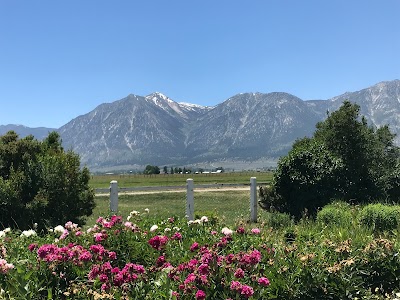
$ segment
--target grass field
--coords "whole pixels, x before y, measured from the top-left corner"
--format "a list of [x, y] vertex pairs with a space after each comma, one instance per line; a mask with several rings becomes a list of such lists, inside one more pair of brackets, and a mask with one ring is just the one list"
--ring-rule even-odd
[[[272, 173], [262, 172], [245, 172], [241, 173], [200, 174], [134, 175], [96, 175], [91, 178], [90, 185], [94, 188], [108, 188], [111, 180], [117, 180], [120, 187], [161, 186], [171, 186], [186, 185], [186, 178], [193, 178], [195, 184], [220, 183], [226, 183], [249, 184], [251, 177], [257, 177], [257, 184], [265, 184], [270, 182], [272, 178]], [[248, 219], [250, 212], [250, 192], [242, 190], [195, 192], [195, 215], [204, 216], [216, 215], [221, 218], [228, 224], [234, 224], [239, 220]], [[152, 215], [163, 219], [172, 216], [185, 216], [186, 200], [186, 194], [184, 191], [176, 192], [164, 192], [148, 194], [136, 194], [132, 195], [122, 194], [119, 195], [119, 209], [118, 214], [127, 217], [130, 211], [135, 210], [141, 212], [146, 208], [151, 210]], [[109, 214], [109, 197], [105, 196], [96, 197], [96, 207], [93, 212], [92, 216], [88, 217], [87, 224], [93, 224], [98, 217]], [[261, 216], [264, 212], [259, 209], [259, 213]]]
[[94, 175], [91, 177], [90, 184], [93, 188], [108, 188], [111, 180], [118, 180], [118, 187], [129, 187], [152, 186], [168, 186], [185, 185], [188, 178], [192, 178], [195, 184], [220, 183], [227, 183], [248, 184], [251, 177], [256, 177], [258, 183], [269, 183], [272, 178], [272, 172], [241, 172], [239, 173], [199, 174], [174, 174], [142, 175], [138, 175], [134, 174], [130, 175], [126, 174], [102, 175]]
[[[233, 225], [239, 220], [245, 220], [249, 219], [250, 211], [250, 191], [236, 190], [238, 191], [227, 191], [197, 192], [194, 194], [195, 204], [195, 215], [201, 216], [205, 215], [209, 217], [212, 215], [217, 215], [227, 224]], [[145, 208], [149, 209], [152, 215], [158, 218], [165, 219], [172, 216], [185, 216], [186, 200], [186, 193], [182, 192], [160, 192], [162, 193], [146, 194], [124, 195], [119, 195], [119, 208], [118, 215], [125, 217], [129, 215], [130, 211], [135, 210], [143, 213]], [[109, 197], [96, 197], [96, 206], [91, 217], [87, 220], [87, 224], [93, 224], [98, 216], [104, 216], [109, 214]], [[259, 209], [259, 214], [261, 219], [265, 212]]]

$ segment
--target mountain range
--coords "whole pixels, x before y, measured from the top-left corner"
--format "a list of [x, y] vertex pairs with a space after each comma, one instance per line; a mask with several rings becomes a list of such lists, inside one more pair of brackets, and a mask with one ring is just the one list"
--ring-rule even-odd
[[[286, 154], [296, 139], [313, 134], [316, 123], [325, 119], [328, 112], [338, 109], [345, 99], [360, 104], [361, 114], [366, 117], [370, 124], [377, 127], [388, 124], [394, 133], [400, 134], [400, 79], [380, 83], [356, 92], [349, 92], [327, 100], [303, 100], [293, 95], [281, 92], [265, 93], [244, 93], [236, 95], [213, 107], [207, 107], [186, 103], [179, 103], [160, 93], [154, 93], [147, 96], [130, 95], [115, 102], [101, 104], [93, 110], [72, 120], [57, 130], [60, 134], [65, 148], [71, 148], [81, 156], [81, 161], [93, 170], [124, 169], [140, 168], [147, 164], [163, 166], [168, 165], [196, 165], [212, 164], [233, 166], [237, 163], [247, 164], [254, 161], [266, 162], [275, 161], [279, 157]], [[43, 136], [43, 128], [34, 137]], [[0, 126], [0, 134], [4, 133], [4, 126]], [[395, 141], [400, 144], [399, 136]], [[25, 127], [19, 129], [29, 129]], [[22, 132], [14, 129], [18, 133]]]

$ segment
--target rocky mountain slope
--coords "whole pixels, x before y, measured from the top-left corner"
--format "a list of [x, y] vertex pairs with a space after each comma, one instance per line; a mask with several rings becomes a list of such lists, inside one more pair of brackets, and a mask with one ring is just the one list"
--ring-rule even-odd
[[400, 145], [400, 79], [380, 83], [356, 92], [351, 92], [326, 100], [311, 100], [305, 101], [287, 93], [245, 93], [236, 95], [214, 107], [205, 107], [192, 104], [176, 102], [161, 93], [155, 93], [145, 96], [130, 95], [123, 99], [110, 103], [101, 104], [89, 113], [78, 117], [58, 129], [61, 135], [65, 149], [71, 148], [80, 154], [82, 162], [92, 169], [108, 168], [112, 169], [127, 168], [131, 166], [151, 164], [158, 165], [187, 165], [214, 161], [249, 162], [254, 160], [276, 158], [287, 153], [295, 139], [312, 135], [317, 122], [326, 118], [327, 112], [336, 110], [345, 99], [358, 103], [361, 107], [361, 112], [371, 124], [378, 127], [388, 123], [393, 132], [399, 134], [398, 141]]

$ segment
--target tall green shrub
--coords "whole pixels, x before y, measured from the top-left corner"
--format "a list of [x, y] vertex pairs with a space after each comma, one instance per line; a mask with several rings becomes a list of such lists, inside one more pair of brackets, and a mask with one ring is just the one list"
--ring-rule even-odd
[[0, 138], [0, 226], [25, 228], [31, 227], [36, 223], [39, 228], [61, 224], [71, 221], [83, 224], [85, 216], [91, 215], [94, 205], [94, 192], [89, 186], [89, 170], [85, 167], [81, 169], [79, 156], [71, 151], [65, 152], [62, 147], [59, 135], [55, 132], [50, 133], [48, 137], [42, 142], [38, 141], [31, 136], [19, 139], [17, 134], [11, 131]]
[[272, 183], [271, 192], [262, 197], [260, 201], [263, 207], [274, 207], [283, 212], [288, 212], [296, 217], [300, 217], [305, 212], [315, 215], [318, 210], [333, 199], [341, 199], [350, 203], [367, 203], [380, 199], [398, 202], [400, 197], [400, 167], [399, 163], [400, 153], [399, 147], [393, 144], [395, 135], [390, 132], [388, 126], [384, 126], [378, 129], [368, 126], [367, 121], [359, 113], [360, 107], [345, 100], [338, 110], [331, 113], [325, 121], [318, 123], [313, 137], [296, 141], [288, 154], [280, 159]]

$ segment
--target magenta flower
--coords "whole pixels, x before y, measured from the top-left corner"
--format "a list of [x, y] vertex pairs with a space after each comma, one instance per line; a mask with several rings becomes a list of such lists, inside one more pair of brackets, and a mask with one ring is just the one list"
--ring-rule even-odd
[[200, 290], [198, 290], [195, 295], [195, 298], [198, 300], [204, 300], [206, 297], [206, 295], [204, 291]]
[[235, 271], [234, 276], [237, 278], [243, 278], [245, 275], [245, 271], [244, 273], [243, 269], [239, 268]]
[[247, 298], [251, 297], [254, 293], [254, 291], [252, 287], [245, 285], [243, 285], [241, 290], [241, 294], [245, 296]]
[[251, 233], [256, 234], [260, 234], [261, 230], [260, 232], [260, 229], [256, 228], [253, 228], [251, 231]]
[[99, 279], [101, 283], [102, 282], [104, 283], [109, 281], [109, 279], [107, 275], [103, 273], [99, 275]]
[[238, 227], [240, 228], [237, 228], [236, 232], [240, 234], [244, 234], [245, 233], [245, 229], [242, 227]]
[[190, 273], [184, 281], [184, 283], [185, 285], [189, 283], [194, 282], [196, 278], [196, 275], [192, 273]]
[[81, 261], [85, 261], [86, 262], [91, 260], [92, 258], [92, 254], [88, 251], [87, 250], [83, 251], [79, 256], [79, 260]]
[[191, 245], [190, 250], [191, 251], [193, 252], [199, 249], [199, 244], [196, 242], [195, 242]]
[[182, 234], [178, 232], [177, 232], [170, 238], [173, 240], [181, 240], [182, 238]]
[[209, 268], [208, 264], [201, 264], [198, 268], [198, 273], [202, 275], [208, 275], [209, 273]]
[[260, 277], [258, 280], [258, 284], [265, 287], [265, 286], [269, 286], [270, 284], [270, 282], [268, 278], [264, 277]]
[[148, 241], [149, 245], [153, 248], [157, 250], [160, 250], [164, 248], [168, 240], [168, 237], [166, 236], [156, 235], [158, 236], [155, 236]]
[[33, 243], [29, 245], [28, 248], [31, 252], [32, 252], [39, 246], [35, 243]]
[[242, 287], [242, 284], [240, 282], [236, 281], [232, 281], [230, 287], [231, 290], [237, 291], [241, 291]]

